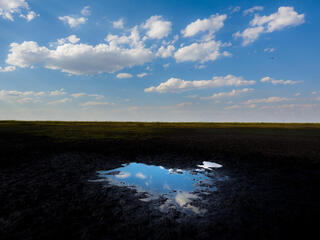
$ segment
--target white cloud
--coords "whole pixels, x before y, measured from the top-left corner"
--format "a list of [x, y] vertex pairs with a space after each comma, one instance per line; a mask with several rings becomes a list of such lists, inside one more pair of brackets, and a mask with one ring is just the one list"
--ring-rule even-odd
[[89, 94], [81, 92], [79, 93], [74, 93], [69, 95], [72, 96], [74, 98], [78, 98], [86, 96], [89, 97], [93, 97], [98, 100], [100, 100], [104, 98], [104, 96], [99, 94]]
[[29, 22], [31, 21], [36, 17], [41, 15], [37, 14], [33, 11], [29, 11], [27, 14], [27, 15], [20, 14], [20, 17], [24, 18]]
[[55, 105], [69, 102], [72, 100], [68, 98], [63, 98], [65, 99], [62, 99], [54, 101], [47, 103], [50, 105]]
[[80, 41], [80, 37], [79, 39], [76, 35], [71, 35], [65, 38], [58, 39], [55, 43], [50, 43], [51, 48], [52, 47], [56, 45], [63, 45], [67, 43], [71, 43], [74, 44]]
[[129, 38], [132, 39], [131, 43], [137, 46], [119, 46], [111, 40], [108, 44], [99, 44], [95, 46], [84, 44], [74, 44], [68, 43], [58, 46], [54, 49], [48, 49], [47, 47], [39, 46], [37, 42], [30, 41], [26, 41], [20, 44], [16, 43], [12, 43], [10, 46], [10, 52], [6, 60], [7, 64], [24, 68], [36, 65], [41, 65], [47, 68], [78, 75], [85, 74], [96, 74], [105, 72], [112, 73], [120, 70], [126, 67], [131, 67], [137, 65], [142, 65], [147, 62], [151, 61], [154, 55], [150, 50], [143, 47], [139, 41], [139, 36], [133, 31]]
[[268, 52], [271, 53], [275, 51], [275, 49], [273, 48], [266, 48], [265, 47], [264, 52]]
[[48, 94], [51, 96], [56, 96], [65, 95], [66, 93], [64, 89], [60, 89], [58, 90], [52, 91]]
[[114, 28], [121, 29], [125, 28], [124, 27], [124, 20], [125, 19], [121, 18], [117, 21], [113, 21], [112, 23]]
[[141, 179], [145, 179], [148, 177], [146, 175], [140, 172], [139, 171], [136, 175], [136, 177]]
[[275, 13], [268, 16], [263, 16], [255, 15], [254, 19], [249, 23], [253, 26], [260, 26], [266, 24], [267, 24], [267, 32], [272, 32], [276, 30], [280, 30], [286, 27], [291, 26], [296, 26], [304, 23], [305, 21], [305, 15], [303, 14], [299, 14], [295, 12], [293, 7], [279, 7], [278, 12]]
[[240, 6], [236, 6], [234, 7], [230, 7], [229, 10], [231, 10], [231, 13], [235, 13], [240, 11], [241, 7]]
[[104, 98], [104, 96], [99, 94], [88, 94], [89, 97], [94, 97], [98, 100], [100, 100]]
[[244, 46], [255, 41], [262, 33], [269, 33], [291, 26], [295, 26], [303, 24], [305, 21], [305, 14], [299, 14], [295, 11], [293, 7], [279, 7], [278, 11], [268, 16], [259, 16], [257, 13], [254, 18], [250, 23], [250, 27], [244, 30], [242, 33], [238, 32], [234, 34], [234, 37], [242, 37]]
[[217, 15], [212, 15], [208, 18], [202, 19], [203, 20], [198, 19], [195, 21], [189, 24], [185, 29], [181, 31], [184, 37], [191, 37], [201, 32], [209, 31], [209, 35], [213, 35], [224, 26], [224, 22], [227, 17], [227, 15], [226, 14], [222, 15], [216, 14]]
[[295, 96], [301, 96], [301, 94], [302, 93], [298, 92], [293, 95]]
[[15, 66], [7, 66], [3, 68], [1, 66], [0, 68], [0, 72], [11, 72], [16, 70]]
[[114, 176], [117, 178], [124, 179], [130, 177], [131, 175], [131, 173], [127, 172], [121, 172], [118, 174]]
[[247, 9], [243, 11], [243, 15], [246, 15], [251, 14], [257, 11], [261, 11], [265, 8], [261, 6], [254, 6], [254, 7]]
[[281, 104], [283, 105], [269, 106], [271, 105], [263, 106], [259, 109], [265, 110], [266, 109], [303, 109], [303, 110], [307, 109], [311, 109], [319, 106], [316, 104]]
[[237, 32], [233, 35], [235, 38], [242, 37], [243, 39], [243, 46], [245, 46], [255, 41], [260, 35], [260, 34], [264, 32], [264, 28], [261, 26], [257, 26], [259, 27], [254, 27], [245, 29], [241, 34], [239, 31]]
[[87, 101], [89, 102], [87, 102], [80, 105], [84, 107], [100, 106], [114, 105], [113, 103], [105, 102]]
[[87, 95], [86, 93], [75, 93], [70, 95], [75, 98], [79, 98]]
[[64, 22], [64, 23], [69, 25], [72, 29], [73, 28], [80, 26], [81, 24], [85, 24], [87, 20], [87, 18], [82, 17], [76, 18], [78, 17], [64, 16], [60, 16], [59, 19], [60, 20]]
[[144, 47], [144, 43], [140, 40], [140, 36], [137, 25], [136, 26], [132, 28], [129, 36], [124, 35], [120, 36], [111, 34], [108, 34], [104, 40], [109, 43], [109, 44], [111, 47], [126, 46], [143, 48]]
[[155, 87], [153, 86], [145, 89], [144, 91], [147, 92], [160, 92], [158, 93], [172, 92], [176, 93], [186, 91], [197, 89], [211, 88], [227, 86], [237, 86], [250, 85], [255, 84], [255, 81], [251, 80], [250, 81], [246, 80], [245, 81], [242, 77], [238, 77], [231, 75], [228, 75], [224, 76], [216, 76], [212, 78], [212, 80], [187, 81], [177, 78], [171, 78], [167, 81], [162, 83], [159, 85]]
[[32, 20], [37, 16], [39, 16], [39, 14], [37, 14], [33, 11], [31, 11], [29, 6], [27, 2], [24, 0], [0, 0], [0, 16], [5, 19], [12, 21], [14, 21], [14, 15], [16, 14], [20, 14], [17, 16], [27, 19], [28, 22]]
[[168, 68], [170, 65], [170, 63], [165, 63], [167, 64], [163, 64], [164, 69], [165, 68]]
[[162, 46], [158, 49], [157, 56], [160, 56], [162, 58], [166, 58], [171, 57], [175, 49], [176, 48], [172, 45], [168, 45], [167, 47]]
[[283, 85], [292, 85], [302, 82], [300, 81], [284, 80], [276, 80], [273, 78], [269, 77], [265, 77], [263, 78], [259, 81], [264, 82], [269, 82], [273, 84], [274, 85], [280, 84]]
[[213, 61], [217, 59], [217, 58], [221, 56], [226, 56], [220, 52], [220, 49], [222, 45], [220, 41], [211, 40], [206, 42], [196, 43], [183, 47], [179, 49], [175, 52], [174, 56], [177, 62], [192, 61], [199, 61], [202, 63], [209, 61]]
[[244, 104], [250, 104], [248, 105], [252, 104], [265, 103], [277, 103], [279, 102], [288, 101], [292, 99], [282, 97], [278, 97], [274, 96], [272, 97], [265, 98], [259, 99], [251, 99], [245, 102]]
[[81, 10], [81, 14], [85, 16], [87, 16], [91, 15], [91, 13], [90, 6], [86, 6]]
[[39, 97], [46, 95], [45, 92], [24, 91], [10, 90], [0, 90], [0, 101], [3, 101], [9, 103], [20, 103], [18, 104], [27, 103], [35, 103], [40, 102]]
[[142, 78], [148, 75], [147, 73], [141, 73], [136, 75], [138, 76], [136, 77]]
[[164, 21], [162, 17], [163, 16], [153, 16], [149, 18], [142, 27], [147, 30], [147, 33], [146, 33], [149, 38], [156, 39], [160, 39], [166, 37], [170, 34], [172, 25], [170, 21]]
[[233, 89], [232, 91], [228, 92], [224, 92], [216, 93], [209, 97], [201, 97], [201, 99], [206, 100], [222, 98], [227, 97], [232, 97], [238, 95], [242, 93], [245, 93], [253, 90], [254, 89], [245, 88], [244, 89], [240, 89], [240, 90]]
[[131, 78], [134, 76], [132, 74], [128, 73], [120, 73], [115, 76], [120, 79], [125, 78]]

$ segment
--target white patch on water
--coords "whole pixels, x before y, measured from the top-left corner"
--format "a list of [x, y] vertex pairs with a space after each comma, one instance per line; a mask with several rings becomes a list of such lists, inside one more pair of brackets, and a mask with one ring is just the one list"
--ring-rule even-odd
[[213, 162], [203, 161], [203, 164], [202, 165], [198, 165], [198, 167], [209, 170], [213, 170], [213, 168], [220, 168], [223, 166], [219, 164]]

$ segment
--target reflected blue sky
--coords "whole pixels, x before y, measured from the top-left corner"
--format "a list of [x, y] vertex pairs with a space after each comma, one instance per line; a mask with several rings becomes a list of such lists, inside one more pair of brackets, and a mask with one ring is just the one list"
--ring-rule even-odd
[[221, 165], [209, 162], [204, 162], [203, 165], [198, 165], [201, 169], [186, 170], [178, 169], [167, 169], [161, 166], [148, 165], [141, 163], [134, 163], [124, 164], [122, 167], [105, 171], [98, 171], [98, 179], [94, 182], [101, 182], [106, 181], [110, 184], [118, 186], [125, 186], [133, 188], [140, 192], [144, 192], [149, 196], [139, 200], [148, 201], [159, 198], [161, 196], [167, 198], [166, 202], [159, 207], [161, 211], [165, 212], [172, 208], [198, 214], [203, 214], [206, 210], [192, 205], [193, 200], [202, 200], [198, 193], [204, 193], [209, 194], [217, 189], [214, 185], [215, 181], [222, 181], [226, 179], [216, 176], [213, 168], [219, 168], [223, 166]]
[[209, 178], [203, 174], [199, 174], [181, 170], [181, 169], [176, 170], [172, 169], [166, 169], [160, 166], [156, 166], [139, 163], [131, 163], [119, 168], [107, 171], [98, 171], [99, 178], [105, 178], [109, 180], [113, 183], [119, 185], [134, 186], [138, 187], [144, 191], [154, 194], [164, 194], [168, 193], [173, 190], [178, 191], [191, 192], [195, 190], [200, 181], [207, 182], [209, 181]]

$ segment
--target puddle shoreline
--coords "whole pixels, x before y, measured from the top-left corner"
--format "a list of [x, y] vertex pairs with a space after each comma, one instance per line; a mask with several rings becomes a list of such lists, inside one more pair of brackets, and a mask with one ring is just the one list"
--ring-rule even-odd
[[137, 193], [142, 193], [144, 197], [138, 199], [144, 202], [151, 202], [155, 200], [159, 203], [160, 198], [165, 199], [165, 201], [157, 206], [161, 212], [166, 213], [172, 209], [191, 215], [204, 215], [207, 211], [203, 204], [198, 204], [203, 202], [202, 196], [211, 194], [217, 190], [215, 182], [227, 180], [227, 176], [221, 177], [215, 174], [216, 169], [222, 168], [222, 165], [211, 162], [205, 162], [201, 165], [197, 165], [198, 168], [190, 169], [186, 170], [178, 168], [172, 169], [174, 168], [167, 169], [161, 166], [149, 165], [142, 163], [131, 162], [131, 163], [122, 164], [121, 167], [109, 170], [103, 170], [97, 171], [98, 178], [93, 180], [88, 180], [91, 182], [104, 182], [111, 185], [119, 187], [125, 187], [136, 190]]

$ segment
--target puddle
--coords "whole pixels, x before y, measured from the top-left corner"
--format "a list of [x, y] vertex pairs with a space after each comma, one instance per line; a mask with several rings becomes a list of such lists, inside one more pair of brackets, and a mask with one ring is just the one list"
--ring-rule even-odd
[[207, 210], [203, 207], [199, 207], [200, 203], [202, 199], [201, 195], [208, 195], [214, 191], [216, 191], [215, 182], [225, 180], [226, 177], [217, 176], [217, 175], [213, 168], [220, 168], [223, 166], [216, 163], [208, 162], [203, 162], [203, 165], [198, 165], [198, 169], [189, 170], [175, 169], [167, 169], [161, 166], [157, 166], [140, 163], [135, 163], [123, 164], [122, 167], [116, 169], [105, 171], [97, 171], [98, 179], [89, 181], [94, 182], [102, 182], [106, 181], [110, 184], [123, 187], [123, 186], [135, 189], [137, 192], [144, 193], [145, 197], [139, 199], [142, 201], [150, 201], [162, 198], [164, 202], [158, 206], [161, 212], [167, 212], [171, 209], [176, 209], [185, 213], [204, 214]]

